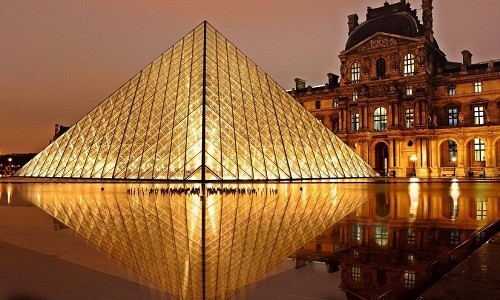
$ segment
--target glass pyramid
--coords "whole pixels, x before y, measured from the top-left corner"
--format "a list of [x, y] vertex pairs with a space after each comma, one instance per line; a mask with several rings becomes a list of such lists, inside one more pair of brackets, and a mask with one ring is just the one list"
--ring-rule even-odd
[[[154, 183], [108, 183], [37, 183], [23, 184], [20, 192], [43, 210], [62, 222], [178, 299], [227, 299], [268, 271], [302, 246], [359, 206], [370, 197], [361, 184], [307, 183], [241, 184], [237, 185], [207, 184], [205, 190], [199, 182], [179, 186]], [[199, 188], [205, 191], [205, 201], [201, 201], [197, 193], [178, 193], [171, 190], [181, 188]], [[225, 189], [238, 189], [239, 192], [221, 192]]]
[[188, 180], [265, 180], [364, 177], [376, 176], [371, 167], [309, 113], [263, 71], [207, 22], [203, 22], [133, 77], [22, 168], [17, 175], [31, 177]]

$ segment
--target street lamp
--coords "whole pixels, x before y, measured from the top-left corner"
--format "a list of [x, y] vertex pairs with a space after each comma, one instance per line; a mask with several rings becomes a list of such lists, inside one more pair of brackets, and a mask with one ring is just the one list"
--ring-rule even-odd
[[453, 176], [455, 179], [456, 175], [456, 165], [457, 157], [453, 156], [452, 158], [451, 156], [451, 160], [453, 163]]
[[416, 176], [416, 166], [417, 156], [416, 154], [412, 154], [410, 157], [410, 161], [412, 161], [413, 165], [413, 171], [412, 176]]
[[8, 158], [9, 166], [9, 175], [12, 175], [12, 158], [10, 157]]

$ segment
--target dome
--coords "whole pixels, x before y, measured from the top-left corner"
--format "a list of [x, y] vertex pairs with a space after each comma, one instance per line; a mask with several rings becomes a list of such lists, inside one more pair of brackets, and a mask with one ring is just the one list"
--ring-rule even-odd
[[378, 32], [380, 32], [398, 35], [410, 37], [416, 37], [422, 35], [421, 25], [418, 22], [413, 16], [405, 12], [400, 12], [398, 13], [382, 16], [366, 21], [353, 30], [353, 31], [349, 36], [346, 45], [346, 50]]

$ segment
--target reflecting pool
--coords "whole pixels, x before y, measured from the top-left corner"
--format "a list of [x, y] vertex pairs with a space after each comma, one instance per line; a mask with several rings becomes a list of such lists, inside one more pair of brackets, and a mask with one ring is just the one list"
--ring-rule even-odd
[[289, 256], [296, 258], [298, 265], [310, 261], [326, 261], [332, 273], [340, 269], [342, 281], [340, 288], [349, 295], [367, 298], [384, 295], [392, 298], [403, 297], [427, 284], [437, 261], [453, 265], [467, 255], [466, 247], [456, 247], [477, 233], [478, 242], [486, 237], [475, 231], [499, 219], [500, 188], [493, 182], [410, 182], [377, 180], [364, 182], [316, 182], [249, 184], [208, 184], [204, 187], [198, 184], [130, 183], [97, 182], [93, 183], [44, 183], [38, 182], [0, 183], [0, 205], [17, 206], [36, 205], [64, 224], [129, 266], [168, 292], [181, 299], [200, 299], [204, 287], [206, 299], [221, 299], [230, 297]]

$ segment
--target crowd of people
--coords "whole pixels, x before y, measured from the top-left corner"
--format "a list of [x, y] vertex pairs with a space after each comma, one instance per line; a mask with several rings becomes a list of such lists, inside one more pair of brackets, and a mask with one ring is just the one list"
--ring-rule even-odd
[[[147, 195], [145, 194], [154, 195], [200, 195], [201, 191], [201, 187], [171, 187], [167, 188], [159, 187], [152, 188], [142, 187], [135, 188], [127, 188], [127, 194], [136, 195]], [[278, 190], [274, 188], [251, 188], [229, 187], [206, 187], [206, 195], [251, 195], [273, 195], [278, 194]]]

